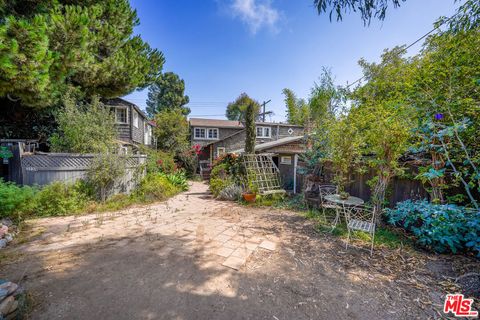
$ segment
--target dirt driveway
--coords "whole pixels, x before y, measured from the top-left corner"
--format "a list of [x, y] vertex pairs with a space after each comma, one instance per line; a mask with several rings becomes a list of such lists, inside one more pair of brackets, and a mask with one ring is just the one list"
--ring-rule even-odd
[[330, 236], [315, 233], [313, 225], [296, 213], [274, 209], [254, 209], [211, 199], [204, 183], [194, 182], [190, 190], [165, 202], [116, 212], [83, 216], [40, 219], [30, 222], [29, 235], [40, 234], [24, 244], [11, 249], [21, 253], [14, 263], [3, 263], [0, 276], [21, 283], [31, 293], [34, 306], [30, 316], [34, 319], [334, 319], [416, 319], [437, 318], [443, 294], [437, 285], [439, 273], [445, 273], [444, 269], [435, 271], [425, 266], [436, 263], [437, 257], [418, 257], [408, 252], [377, 249], [372, 259], [367, 252], [354, 249], [345, 251], [343, 241]]

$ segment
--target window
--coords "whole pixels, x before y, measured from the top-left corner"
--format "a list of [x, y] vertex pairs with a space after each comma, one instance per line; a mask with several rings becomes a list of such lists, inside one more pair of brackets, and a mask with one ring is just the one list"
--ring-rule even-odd
[[280, 163], [283, 164], [290, 165], [292, 163], [292, 159], [291, 156], [281, 156], [280, 159]]
[[117, 123], [121, 123], [125, 124], [128, 123], [128, 109], [123, 107], [116, 107], [115, 110], [115, 119]]
[[217, 150], [217, 157], [219, 157], [225, 154], [226, 150], [225, 151], [225, 147], [218, 147]]
[[139, 116], [137, 112], [135, 111], [133, 111], [133, 126], [136, 128], [140, 127], [139, 126]]
[[270, 127], [258, 127], [256, 128], [257, 134], [257, 138], [270, 138], [271, 136]]
[[217, 128], [194, 128], [194, 139], [213, 140], [217, 140], [219, 137], [219, 129]]
[[209, 128], [208, 131], [208, 139], [218, 139], [218, 129], [214, 128], [215, 129]]
[[205, 139], [206, 137], [206, 129], [204, 128], [195, 128], [194, 131], [194, 138], [197, 139]]

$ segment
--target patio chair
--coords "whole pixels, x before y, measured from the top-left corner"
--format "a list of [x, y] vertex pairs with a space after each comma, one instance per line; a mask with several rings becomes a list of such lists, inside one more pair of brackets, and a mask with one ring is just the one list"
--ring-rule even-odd
[[371, 242], [370, 255], [372, 255], [373, 251], [374, 240], [376, 227], [376, 215], [374, 209], [370, 207], [361, 205], [363, 206], [344, 207], [345, 217], [347, 221], [348, 237], [347, 236], [346, 250], [348, 247], [352, 231], [360, 231], [365, 232], [370, 234], [372, 240]]
[[[326, 218], [325, 210], [328, 209], [333, 209], [336, 211], [336, 215], [338, 215], [338, 212], [339, 206], [326, 200], [325, 196], [329, 195], [333, 195], [337, 193], [337, 188], [335, 185], [325, 184], [323, 185], [319, 185], [319, 196], [320, 204], [319, 204], [322, 209], [322, 211], [324, 218], [325, 223], [327, 221]], [[338, 221], [336, 217], [335, 222]]]

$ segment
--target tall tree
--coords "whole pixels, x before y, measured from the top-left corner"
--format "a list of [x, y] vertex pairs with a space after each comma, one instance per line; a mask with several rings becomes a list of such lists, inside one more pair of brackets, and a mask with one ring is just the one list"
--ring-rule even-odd
[[310, 110], [308, 105], [304, 99], [297, 98], [297, 97], [291, 89], [285, 88], [281, 91], [285, 97], [284, 102], [285, 100], [287, 119], [288, 123], [292, 124], [301, 125], [305, 125], [305, 123], [308, 119], [310, 117], [309, 112]]
[[178, 75], [172, 72], [166, 72], [157, 78], [156, 80], [149, 88], [147, 103], [147, 113], [152, 117], [157, 113], [167, 109], [181, 109], [184, 115], [188, 115], [191, 109], [185, 106], [189, 101], [189, 96], [184, 95], [185, 87], [184, 79], [180, 79]]
[[145, 87], [158, 77], [164, 62], [162, 53], [152, 48], [138, 36], [133, 36], [133, 28], [139, 24], [139, 19], [127, 0], [47, 0], [43, 1], [5, 0], [0, 13], [0, 96], [15, 101], [19, 101], [22, 106], [42, 108], [56, 104], [69, 86], [88, 96], [99, 95], [106, 98], [124, 95], [136, 89]]
[[245, 154], [251, 154], [255, 153], [256, 128], [255, 122], [256, 118], [256, 114], [258, 114], [259, 108], [258, 104], [256, 104], [252, 99], [245, 107], [245, 127], [246, 131], [245, 146]]
[[160, 150], [175, 153], [180, 151], [188, 145], [188, 140], [189, 130], [188, 121], [180, 108], [175, 108], [173, 109], [163, 109], [155, 115], [155, 121], [158, 125], [154, 130], [154, 134], [157, 139], [158, 143], [157, 145]]
[[241, 121], [245, 119], [245, 114], [247, 109], [250, 104], [253, 104], [256, 111], [254, 118], [257, 119], [260, 111], [260, 104], [255, 100], [249, 97], [246, 93], [241, 93], [236, 100], [228, 104], [226, 110], [226, 116], [228, 120], [236, 120]]

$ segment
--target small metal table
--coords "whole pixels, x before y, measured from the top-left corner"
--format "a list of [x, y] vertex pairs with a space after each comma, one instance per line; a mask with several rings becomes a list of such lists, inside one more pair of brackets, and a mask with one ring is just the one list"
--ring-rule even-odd
[[[355, 206], [364, 204], [364, 200], [361, 199], [361, 198], [350, 196], [346, 199], [341, 199], [339, 194], [335, 194], [331, 195], [327, 195], [323, 198], [328, 201], [342, 206], [342, 208], [346, 206]], [[333, 223], [333, 228], [334, 228], [340, 219], [340, 214], [338, 206], [336, 210], [336, 215], [335, 219]]]

